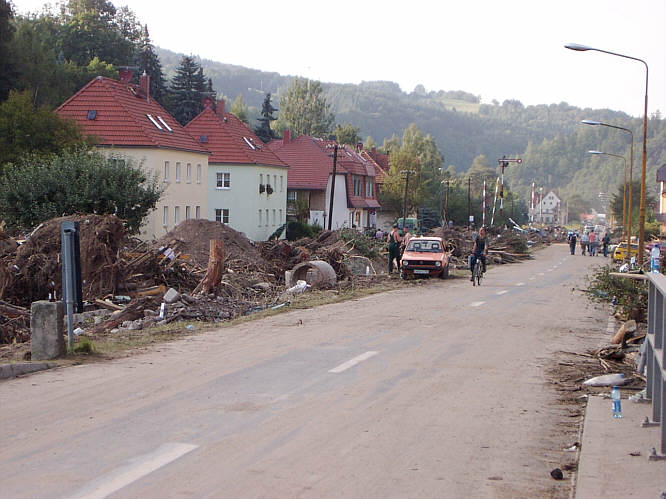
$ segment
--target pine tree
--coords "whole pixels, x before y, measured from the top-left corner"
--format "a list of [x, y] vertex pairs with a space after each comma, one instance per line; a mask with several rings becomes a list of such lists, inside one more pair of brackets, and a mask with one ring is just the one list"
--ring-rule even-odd
[[6, 0], [0, 0], [0, 102], [6, 99], [10, 91], [14, 86], [18, 77], [18, 72], [9, 47], [15, 32], [15, 28], [13, 24], [13, 19], [14, 15], [11, 3]]
[[271, 93], [267, 93], [263, 102], [261, 113], [262, 118], [258, 118], [259, 125], [254, 130], [255, 134], [265, 143], [266, 143], [278, 137], [272, 129], [270, 125], [271, 121], [278, 119], [273, 116], [273, 113], [278, 111], [278, 109], [274, 108], [271, 102]]
[[147, 25], [144, 25], [141, 37], [138, 43], [136, 58], [136, 65], [139, 69], [139, 74], [146, 73], [150, 78], [150, 95], [160, 103], [166, 107], [166, 103], [167, 93], [166, 82], [160, 61], [151, 42]]
[[292, 131], [293, 136], [304, 135], [319, 137], [327, 137], [331, 130], [335, 118], [330, 109], [330, 105], [323, 94], [323, 89], [320, 82], [306, 79], [296, 78], [285, 94], [280, 97], [281, 114], [278, 120], [278, 129]]
[[186, 124], [196, 116], [203, 110], [203, 98], [208, 94], [208, 85], [201, 66], [192, 56], [183, 56], [174, 76], [171, 81], [169, 92], [170, 107], [169, 111], [182, 125]]

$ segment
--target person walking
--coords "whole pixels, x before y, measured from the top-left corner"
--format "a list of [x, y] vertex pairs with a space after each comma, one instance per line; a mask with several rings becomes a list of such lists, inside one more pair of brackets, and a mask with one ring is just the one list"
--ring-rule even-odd
[[392, 275], [393, 269], [394, 258], [397, 265], [397, 270], [400, 271], [400, 249], [401, 237], [398, 230], [398, 225], [394, 224], [392, 229], [387, 238], [389, 258], [388, 273]]
[[577, 233], [573, 232], [569, 235], [569, 243], [571, 255], [575, 255], [575, 252], [577, 240], [576, 234]]
[[410, 231], [409, 227], [405, 225], [405, 230], [403, 235], [402, 237], [402, 241], [400, 251], [400, 258], [402, 258], [402, 256], [409, 242], [413, 236]]
[[589, 256], [596, 256], [596, 233], [593, 231], [589, 233], [589, 248], [588, 252]]
[[605, 233], [602, 239], [603, 251], [604, 258], [608, 256], [608, 249], [610, 242], [610, 238], [608, 232], [605, 232]]
[[581, 237], [581, 245], [582, 253], [580, 253], [584, 256], [586, 255], [586, 251], [589, 243], [589, 236], [587, 232], [584, 232], [582, 236]]

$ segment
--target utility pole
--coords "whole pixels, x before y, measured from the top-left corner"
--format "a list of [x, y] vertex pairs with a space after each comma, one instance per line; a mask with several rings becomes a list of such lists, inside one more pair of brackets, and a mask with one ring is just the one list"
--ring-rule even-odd
[[332, 228], [333, 211], [334, 199], [336, 176], [337, 156], [338, 146], [337, 141], [334, 146], [333, 163], [333, 170], [331, 186], [331, 193], [330, 198], [329, 209], [328, 230], [330, 231]]
[[406, 225], [407, 199], [408, 189], [409, 177], [411, 174], [415, 174], [416, 172], [412, 170], [402, 170], [400, 172], [401, 176], [405, 178], [405, 187], [403, 207], [403, 230], [405, 229]]
[[446, 191], [445, 212], [445, 219], [448, 225], [449, 217], [449, 190], [450, 180], [446, 179]]

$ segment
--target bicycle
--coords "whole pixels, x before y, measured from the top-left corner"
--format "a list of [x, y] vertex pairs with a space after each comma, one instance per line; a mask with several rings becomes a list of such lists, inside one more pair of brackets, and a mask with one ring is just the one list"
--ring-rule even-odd
[[482, 263], [480, 259], [481, 258], [477, 258], [475, 262], [472, 274], [472, 280], [473, 286], [479, 285], [480, 287], [483, 274], [482, 267]]

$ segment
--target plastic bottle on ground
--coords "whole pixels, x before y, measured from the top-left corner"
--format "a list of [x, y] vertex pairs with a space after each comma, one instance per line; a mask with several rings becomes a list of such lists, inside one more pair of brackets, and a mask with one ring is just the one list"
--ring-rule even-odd
[[612, 414], [613, 418], [622, 418], [621, 399], [621, 395], [618, 387], [614, 385], [611, 392], [612, 404]]
[[660, 252], [659, 245], [655, 244], [652, 249], [650, 254], [651, 256], [651, 260], [650, 271], [653, 273], [659, 273], [659, 271], [660, 265], [659, 267]]

